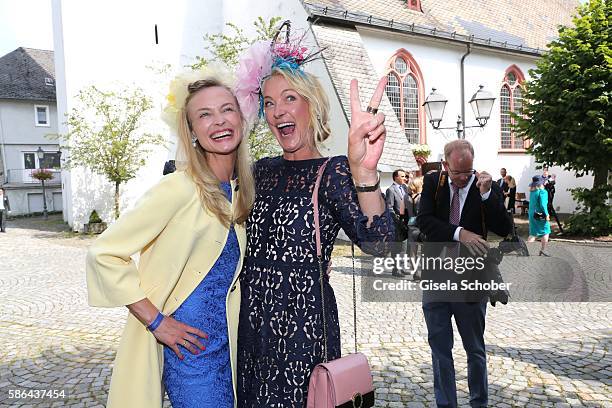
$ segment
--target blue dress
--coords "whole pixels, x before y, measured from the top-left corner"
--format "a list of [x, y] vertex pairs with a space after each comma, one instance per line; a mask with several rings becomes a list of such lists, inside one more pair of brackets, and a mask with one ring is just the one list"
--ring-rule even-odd
[[548, 215], [548, 194], [546, 190], [538, 188], [530, 192], [529, 207], [529, 235], [540, 237], [551, 233], [550, 223], [546, 220], [538, 220], [534, 218], [534, 212], [542, 212], [546, 215]]
[[[172, 315], [176, 320], [197, 328], [208, 334], [208, 339], [199, 339], [207, 348], [198, 355], [193, 354], [183, 347], [179, 346], [184, 357], [183, 361], [179, 360], [173, 350], [166, 346], [164, 352], [163, 381], [173, 408], [233, 408], [234, 400], [226, 315], [226, 297], [234, 276], [240, 255], [239, 244], [233, 227], [231, 227], [225, 247], [213, 267], [197, 287]], [[221, 183], [221, 187], [231, 201], [231, 188], [229, 183]]]
[[[238, 364], [237, 405], [241, 408], [303, 407], [306, 401], [310, 374], [315, 365], [323, 361], [322, 303], [316, 252], [313, 210], [311, 199], [318, 169], [325, 159], [290, 161], [277, 157], [263, 159], [257, 162], [255, 168], [256, 196], [253, 209], [247, 221], [247, 250], [241, 275], [241, 307], [238, 334]], [[367, 219], [360, 211], [346, 156], [338, 156], [331, 159], [326, 168], [319, 191], [319, 211], [324, 268], [327, 269], [334, 243], [341, 227], [350, 238], [368, 253], [384, 253], [394, 237], [394, 226], [388, 210], [381, 217], [375, 217], [370, 227], [366, 227]], [[340, 357], [341, 349], [337, 306], [333, 290], [326, 275], [324, 285], [328, 339], [328, 356], [330, 360]]]

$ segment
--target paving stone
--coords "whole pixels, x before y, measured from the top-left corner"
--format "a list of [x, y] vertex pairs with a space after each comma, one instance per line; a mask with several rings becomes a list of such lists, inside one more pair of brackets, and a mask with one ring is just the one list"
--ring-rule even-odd
[[[113, 362], [127, 314], [125, 308], [105, 309], [88, 307], [84, 271], [86, 249], [91, 240], [8, 226], [8, 234], [0, 234], [0, 296], [3, 300], [0, 319], [0, 406], [99, 407], [105, 404]], [[612, 407], [612, 331], [609, 324], [612, 319], [612, 303], [557, 303], [549, 302], [519, 303], [511, 300], [510, 304], [487, 308], [486, 336], [490, 399], [491, 407]], [[376, 389], [376, 407], [417, 408], [435, 406], [430, 351], [427, 341], [427, 331], [420, 302], [362, 302], [358, 291], [359, 334], [358, 339], [360, 350], [366, 354], [372, 366]], [[349, 257], [334, 257], [331, 281], [338, 303], [343, 353], [352, 352], [353, 344], [351, 274]], [[454, 329], [454, 350], [459, 406], [468, 406], [467, 361], [459, 333]], [[63, 390], [66, 398], [46, 401], [8, 399], [8, 389], [26, 391], [28, 387]], [[592, 256], [584, 262], [612, 258], [611, 248], [590, 248]], [[601, 275], [596, 290], [610, 290], [611, 276]], [[573, 251], [571, 244], [552, 242], [551, 250]]]

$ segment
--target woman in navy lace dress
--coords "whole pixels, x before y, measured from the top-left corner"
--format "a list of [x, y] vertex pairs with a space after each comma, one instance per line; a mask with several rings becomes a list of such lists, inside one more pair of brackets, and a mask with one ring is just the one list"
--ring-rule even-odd
[[[247, 221], [247, 251], [241, 279], [242, 296], [238, 341], [238, 406], [242, 408], [259, 407], [303, 407], [306, 401], [310, 374], [315, 365], [324, 360], [322, 303], [316, 254], [312, 193], [319, 168], [328, 160], [319, 153], [316, 143], [324, 140], [331, 134], [328, 125], [329, 106], [322, 87], [316, 78], [300, 69], [287, 69], [276, 66], [263, 83], [261, 94], [266, 121], [283, 151], [283, 156], [259, 160], [255, 167], [256, 197], [253, 209]], [[384, 115], [361, 111], [356, 81], [351, 87], [352, 109], [352, 122], [349, 134], [348, 156], [333, 156], [326, 165], [319, 192], [319, 206], [324, 267], [329, 265], [334, 242], [340, 229], [344, 230], [351, 240], [370, 253], [384, 253], [394, 233], [391, 220], [380, 191], [376, 167], [381, 154], [385, 136]], [[336, 301], [328, 277], [324, 277], [329, 360], [341, 357], [340, 334]], [[382, 79], [370, 104], [375, 109], [380, 102], [386, 81]]]

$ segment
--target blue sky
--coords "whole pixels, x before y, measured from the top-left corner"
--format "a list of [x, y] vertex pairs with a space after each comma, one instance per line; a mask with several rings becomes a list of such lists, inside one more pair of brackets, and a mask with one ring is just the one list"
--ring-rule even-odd
[[0, 57], [21, 46], [25, 47], [52, 50], [53, 48], [53, 41], [51, 4], [51, 0], [0, 0]]

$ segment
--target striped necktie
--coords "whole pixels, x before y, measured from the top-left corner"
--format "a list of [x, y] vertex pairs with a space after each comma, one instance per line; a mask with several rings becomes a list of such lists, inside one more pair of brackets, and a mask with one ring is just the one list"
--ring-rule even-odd
[[453, 190], [453, 196], [451, 202], [449, 217], [449, 222], [455, 226], [459, 226], [460, 220], [460, 205], [459, 188], [454, 182], [451, 186]]

